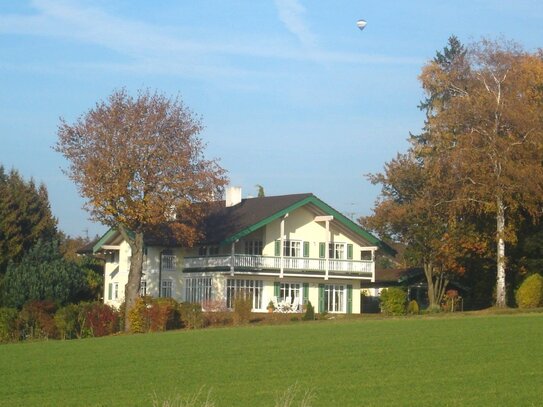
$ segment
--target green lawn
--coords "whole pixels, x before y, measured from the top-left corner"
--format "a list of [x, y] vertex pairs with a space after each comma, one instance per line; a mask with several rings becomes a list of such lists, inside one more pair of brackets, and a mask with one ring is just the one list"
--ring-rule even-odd
[[543, 406], [543, 314], [535, 314], [389, 319], [302, 322], [283, 325], [184, 331], [78, 340], [10, 344], [0, 346], [0, 405], [4, 406], [98, 406], [151, 406], [153, 392], [161, 398], [178, 395], [184, 397], [196, 393], [204, 386], [204, 394], [209, 390], [216, 406], [273, 406], [277, 394], [297, 382], [300, 389], [312, 389], [316, 395], [312, 406]]

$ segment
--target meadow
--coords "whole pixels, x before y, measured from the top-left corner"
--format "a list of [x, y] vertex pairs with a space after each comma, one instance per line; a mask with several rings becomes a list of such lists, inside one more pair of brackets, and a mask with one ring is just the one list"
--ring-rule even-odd
[[197, 394], [208, 395], [216, 406], [274, 406], [277, 396], [296, 383], [298, 404], [304, 390], [310, 390], [314, 396], [311, 406], [543, 406], [543, 313], [506, 315], [481, 315], [459, 314], [453, 317], [366, 318], [210, 329], [107, 337], [81, 340], [17, 343], [0, 346], [0, 406], [153, 406], [153, 400], [172, 400]]

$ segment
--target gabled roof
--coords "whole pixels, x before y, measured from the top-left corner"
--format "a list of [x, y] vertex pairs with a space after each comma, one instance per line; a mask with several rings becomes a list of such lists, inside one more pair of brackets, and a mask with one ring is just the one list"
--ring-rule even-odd
[[[203, 221], [203, 227], [205, 238], [201, 244], [230, 244], [244, 237], [268, 224], [305, 205], [317, 214], [331, 215], [343, 227], [349, 231], [361, 237], [372, 245], [379, 247], [391, 254], [396, 253], [392, 248], [328, 205], [310, 193], [286, 195], [244, 199], [238, 204], [227, 208], [224, 201], [213, 202], [210, 207], [209, 213]], [[110, 231], [104, 235], [94, 247], [95, 252], [113, 236]], [[145, 240], [158, 245], [158, 236], [149, 237]]]

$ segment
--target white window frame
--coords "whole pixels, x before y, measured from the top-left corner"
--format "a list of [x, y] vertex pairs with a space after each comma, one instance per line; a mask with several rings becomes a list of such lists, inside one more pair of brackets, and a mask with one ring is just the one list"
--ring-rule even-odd
[[117, 282], [113, 282], [112, 285], [113, 289], [113, 293], [112, 298], [114, 300], [118, 300], [119, 298], [119, 283]]
[[141, 279], [140, 284], [140, 297], [144, 297], [147, 296], [147, 282], [145, 279]]
[[302, 251], [303, 245], [301, 240], [284, 240], [283, 243], [283, 253], [284, 257], [298, 257], [298, 258], [302, 257]]
[[284, 302], [288, 300], [292, 305], [297, 297], [298, 300], [297, 303], [297, 310], [301, 310], [303, 303], [303, 284], [294, 282], [281, 282], [280, 285], [278, 302]]
[[326, 312], [333, 313], [345, 313], [347, 308], [346, 305], [347, 298], [346, 285], [338, 284], [327, 284], [324, 288], [324, 307]]
[[233, 309], [236, 295], [240, 294], [245, 296], [252, 295], [253, 310], [263, 310], [263, 302], [262, 298], [263, 294], [263, 280], [235, 279], [227, 279], [227, 291], [226, 296], [228, 308]]
[[197, 277], [189, 277], [185, 278], [185, 301], [195, 303], [203, 303], [212, 300], [213, 296], [212, 283], [212, 277], [205, 277], [199, 276]]
[[343, 260], [347, 258], [347, 243], [341, 242], [333, 242], [329, 243], [329, 258], [332, 259]]
[[163, 298], [172, 298], [173, 296], [173, 281], [168, 279], [162, 280], [160, 296]]

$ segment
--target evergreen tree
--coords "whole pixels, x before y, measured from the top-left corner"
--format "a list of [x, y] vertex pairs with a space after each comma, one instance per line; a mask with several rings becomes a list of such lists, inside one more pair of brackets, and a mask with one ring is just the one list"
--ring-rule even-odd
[[33, 180], [25, 181], [17, 171], [13, 169], [8, 175], [0, 165], [0, 276], [5, 272], [7, 265], [10, 261], [18, 262], [27, 251], [40, 239], [47, 241], [57, 238], [57, 220], [52, 216], [46, 187], [42, 184], [37, 187]]

